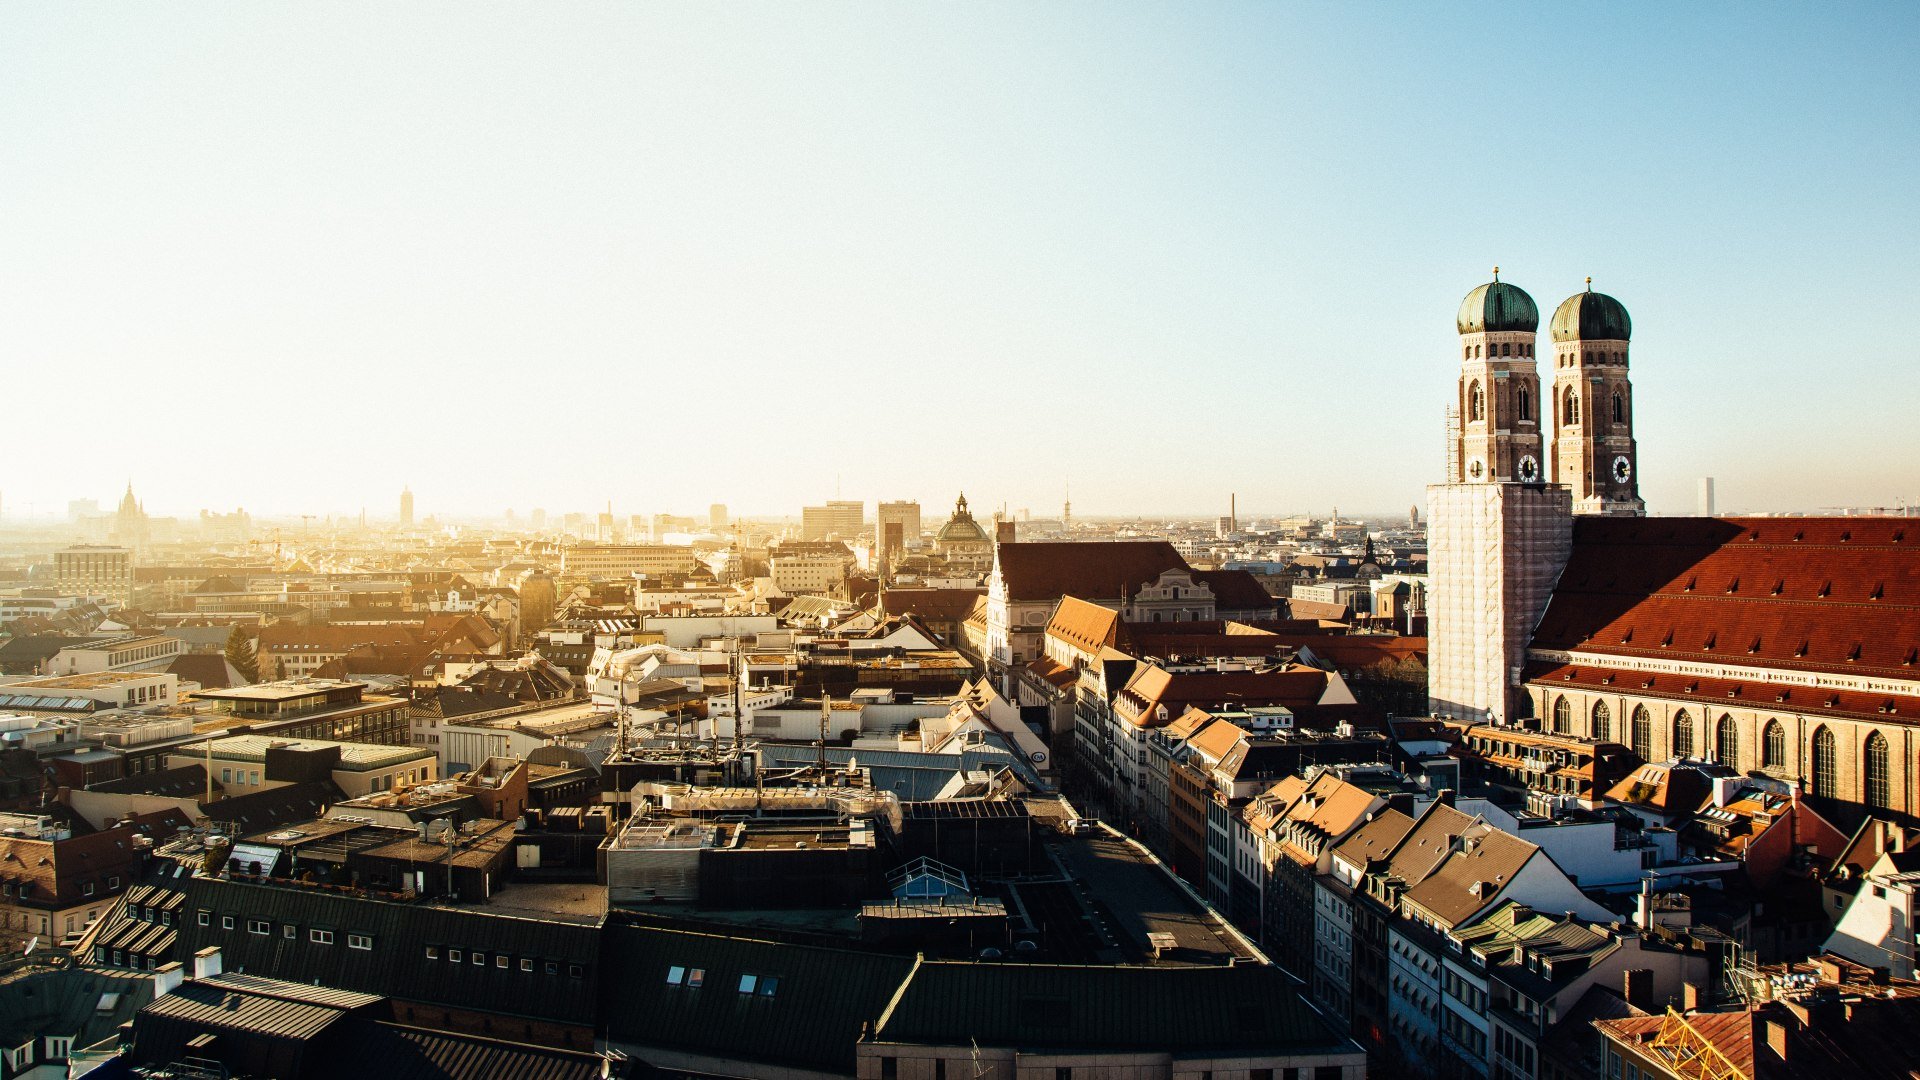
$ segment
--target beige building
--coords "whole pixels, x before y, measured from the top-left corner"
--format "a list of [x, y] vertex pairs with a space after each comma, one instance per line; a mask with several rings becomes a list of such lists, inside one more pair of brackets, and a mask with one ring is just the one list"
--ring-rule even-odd
[[133, 552], [127, 547], [94, 545], [77, 545], [54, 553], [56, 587], [66, 593], [103, 596], [121, 606], [130, 604], [133, 587]]
[[397, 787], [425, 783], [438, 779], [438, 758], [430, 748], [284, 738], [250, 734], [223, 737], [181, 747], [167, 758], [168, 769], [196, 765], [207, 768], [227, 796], [237, 796], [310, 781], [331, 779], [350, 798], [389, 791]]

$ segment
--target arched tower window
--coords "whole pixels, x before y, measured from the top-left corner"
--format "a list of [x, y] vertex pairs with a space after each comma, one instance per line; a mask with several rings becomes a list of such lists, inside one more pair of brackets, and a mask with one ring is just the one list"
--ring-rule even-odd
[[1501, 346], [1501, 355], [1504, 357], [1509, 357], [1513, 355], [1513, 348], [1512, 343], [1503, 343]]
[[1763, 738], [1762, 767], [1772, 769], [1783, 768], [1786, 764], [1786, 735], [1785, 730], [1778, 720], [1770, 720], [1765, 728]]
[[1591, 738], [1597, 741], [1606, 741], [1611, 740], [1610, 710], [1606, 702], [1600, 701], [1595, 703], [1592, 710], [1591, 727]]
[[1476, 381], [1470, 384], [1468, 395], [1468, 418], [1470, 422], [1480, 422], [1485, 420], [1485, 396], [1481, 385]]
[[1719, 763], [1732, 767], [1737, 767], [1739, 744], [1737, 727], [1730, 715], [1723, 714], [1718, 723], [1716, 735], [1716, 759]]
[[1694, 731], [1693, 721], [1687, 710], [1680, 710], [1675, 714], [1672, 724], [1672, 756], [1676, 758], [1687, 758], [1693, 755]]
[[1516, 399], [1517, 419], [1524, 422], [1533, 420], [1533, 409], [1530, 391], [1524, 385], [1516, 389]]
[[1814, 734], [1811, 748], [1812, 790], [1815, 795], [1835, 798], [1837, 789], [1836, 774], [1836, 740], [1830, 729], [1822, 725]]
[[1631, 715], [1630, 734], [1632, 749], [1644, 760], [1651, 760], [1652, 753], [1651, 736], [1651, 718], [1644, 706], [1635, 706]]
[[1565, 695], [1556, 699], [1552, 709], [1553, 732], [1561, 734], [1571, 734], [1571, 707]]
[[1471, 346], [1463, 346], [1463, 360], [1468, 360], [1472, 358], [1472, 350]]
[[1612, 396], [1612, 403], [1613, 423], [1618, 424], [1625, 424], [1626, 418], [1624, 394], [1620, 390], [1615, 390]]
[[1863, 766], [1864, 782], [1864, 800], [1870, 807], [1891, 808], [1891, 777], [1889, 745], [1885, 737], [1878, 731], [1873, 731], [1865, 742]]
[[1579, 398], [1577, 392], [1570, 387], [1565, 391], [1562, 411], [1563, 423], [1568, 424], [1578, 424], [1580, 420]]
[[1473, 356], [1476, 358], [1481, 358], [1482, 354], [1482, 347], [1477, 344], [1473, 346]]

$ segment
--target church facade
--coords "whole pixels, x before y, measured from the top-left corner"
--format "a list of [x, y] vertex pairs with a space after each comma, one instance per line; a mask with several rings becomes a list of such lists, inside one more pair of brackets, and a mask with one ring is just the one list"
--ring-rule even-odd
[[[1550, 342], [1538, 342], [1539, 315], [1530, 296], [1497, 278], [1469, 294], [1457, 317], [1461, 364], [1457, 401], [1449, 413], [1448, 477], [1428, 490], [1430, 582], [1430, 710], [1437, 716], [1527, 727], [1630, 746], [1644, 760], [1707, 759], [1796, 783], [1816, 795], [1904, 814], [1920, 813], [1914, 794], [1920, 756], [1920, 521], [1900, 518], [1648, 518], [1640, 496], [1629, 362], [1631, 323], [1622, 304], [1589, 288], [1563, 301], [1549, 323]], [[1540, 362], [1552, 363], [1551, 388], [1542, 396]]]

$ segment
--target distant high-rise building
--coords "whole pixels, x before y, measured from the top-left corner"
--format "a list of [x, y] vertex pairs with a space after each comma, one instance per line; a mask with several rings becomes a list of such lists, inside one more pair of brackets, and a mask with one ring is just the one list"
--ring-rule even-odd
[[1709, 476], [1700, 478], [1698, 488], [1698, 499], [1697, 514], [1702, 517], [1714, 517], [1716, 512], [1715, 499], [1715, 481], [1713, 477]]
[[54, 557], [56, 585], [63, 592], [79, 595], [104, 596], [122, 606], [130, 604], [133, 581], [133, 552], [124, 546], [78, 545], [56, 552]]
[[554, 578], [543, 572], [530, 575], [521, 582], [519, 592], [522, 634], [529, 639], [536, 633], [552, 623], [557, 599], [557, 590]]
[[877, 504], [876, 518], [878, 535], [884, 537], [889, 524], [899, 525], [904, 545], [909, 549], [919, 548], [922, 531], [920, 504], [916, 501], [885, 501]]
[[851, 539], [864, 531], [864, 501], [840, 500], [831, 500], [826, 504], [833, 518], [835, 531], [843, 538]]
[[547, 514], [543, 508], [534, 508], [530, 514], [530, 522], [533, 529], [537, 531], [542, 529], [546, 526]]
[[409, 486], [404, 489], [400, 497], [399, 516], [399, 522], [402, 528], [411, 528], [415, 522], [414, 497]]
[[725, 529], [729, 523], [729, 513], [726, 504], [715, 503], [710, 505], [709, 512], [709, 524], [712, 529], [719, 530]]
[[1410, 506], [1408, 520], [1411, 525], [1418, 525], [1421, 519], [1419, 506], [1417, 504]]

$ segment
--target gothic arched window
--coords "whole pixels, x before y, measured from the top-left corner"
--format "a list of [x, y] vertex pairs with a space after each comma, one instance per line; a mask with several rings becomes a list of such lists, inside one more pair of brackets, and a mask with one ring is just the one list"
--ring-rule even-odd
[[1530, 391], [1523, 386], [1516, 389], [1516, 398], [1517, 420], [1522, 421], [1531, 421], [1533, 417], [1532, 401]]
[[1736, 768], [1739, 744], [1737, 727], [1730, 715], [1723, 714], [1719, 721], [1716, 736], [1716, 759], [1719, 763]]
[[1555, 700], [1552, 711], [1553, 732], [1561, 734], [1571, 734], [1571, 706], [1564, 695]]
[[1621, 391], [1615, 390], [1612, 396], [1612, 403], [1613, 423], [1622, 424], [1626, 422], [1625, 402], [1624, 395]]
[[1890, 756], [1888, 742], [1880, 732], [1874, 730], [1865, 742], [1863, 767], [1865, 802], [1871, 807], [1891, 808], [1891, 783]]
[[1610, 720], [1610, 710], [1605, 701], [1599, 701], [1593, 706], [1591, 720], [1591, 738], [1597, 741], [1606, 741], [1611, 739]]
[[1687, 758], [1692, 756], [1693, 751], [1694, 733], [1693, 721], [1687, 710], [1680, 710], [1675, 714], [1672, 724], [1672, 756], [1676, 758]]
[[1835, 797], [1837, 788], [1836, 775], [1836, 740], [1830, 729], [1822, 725], [1814, 735], [1811, 748], [1812, 790], [1816, 796]]
[[1652, 755], [1651, 734], [1651, 718], [1644, 706], [1636, 706], [1631, 714], [1630, 733], [1632, 749], [1644, 760], [1651, 760]]
[[1579, 398], [1577, 392], [1569, 387], [1564, 394], [1563, 413], [1563, 424], [1578, 424], [1580, 420]]
[[1765, 729], [1763, 737], [1763, 747], [1761, 764], [1763, 768], [1775, 769], [1784, 767], [1786, 763], [1786, 735], [1785, 730], [1778, 720], [1770, 720]]
[[1480, 384], [1476, 381], [1470, 384], [1468, 395], [1468, 418], [1470, 422], [1479, 422], [1485, 420], [1485, 394]]

